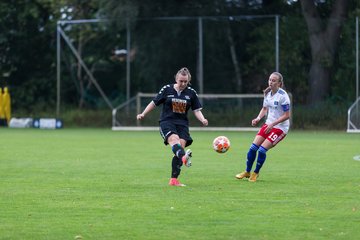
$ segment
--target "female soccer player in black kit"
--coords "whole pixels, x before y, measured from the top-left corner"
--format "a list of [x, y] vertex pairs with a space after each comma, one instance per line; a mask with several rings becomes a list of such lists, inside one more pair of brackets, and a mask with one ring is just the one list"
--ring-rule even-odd
[[160, 133], [163, 139], [165, 145], [170, 145], [174, 154], [172, 161], [172, 165], [171, 178], [168, 185], [175, 186], [186, 186], [178, 181], [178, 177], [180, 174], [182, 165], [189, 167], [191, 166], [191, 161], [192, 151], [189, 149], [185, 151], [185, 147], [191, 145], [193, 141], [189, 132], [189, 121], [187, 115], [188, 110], [191, 108], [195, 116], [204, 126], [208, 126], [208, 121], [201, 112], [202, 106], [195, 90], [188, 86], [191, 80], [191, 74], [187, 68], [183, 67], [175, 74], [175, 84], [165, 85], [147, 106], [142, 113], [137, 115], [137, 119], [140, 120], [157, 106], [163, 104], [162, 110], [159, 123], [160, 127]]

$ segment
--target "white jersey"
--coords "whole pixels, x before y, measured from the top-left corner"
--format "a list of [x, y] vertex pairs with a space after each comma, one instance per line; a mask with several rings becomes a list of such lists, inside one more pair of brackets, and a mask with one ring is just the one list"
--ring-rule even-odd
[[[267, 108], [268, 109], [267, 118], [265, 124], [269, 124], [273, 122], [283, 115], [285, 112], [290, 111], [290, 99], [287, 93], [284, 89], [280, 88], [279, 89], [274, 95], [271, 91], [264, 97], [263, 106]], [[289, 129], [290, 125], [290, 122], [288, 118], [287, 120], [280, 123], [274, 126], [276, 128], [280, 129], [285, 133], [287, 133]]]

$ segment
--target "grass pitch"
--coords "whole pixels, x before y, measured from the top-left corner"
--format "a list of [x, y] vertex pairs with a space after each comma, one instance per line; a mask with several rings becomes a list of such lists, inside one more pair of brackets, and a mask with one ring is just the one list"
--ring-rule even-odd
[[[170, 148], [164, 146], [158, 132], [114, 132], [108, 129], [73, 129], [51, 130], [27, 129], [0, 129], [0, 196], [0, 239], [157, 239], [318, 239], [360, 239], [360, 161], [355, 161], [352, 157], [360, 155], [360, 135], [341, 132], [292, 132], [275, 148], [269, 151], [258, 181], [254, 183], [235, 179], [234, 175], [245, 168], [245, 156], [256, 132], [192, 132], [193, 167], [183, 168], [180, 180], [188, 186], [181, 188], [168, 186], [172, 154]], [[226, 154], [219, 154], [211, 149], [212, 139], [219, 135], [227, 135], [231, 141], [231, 148]]]

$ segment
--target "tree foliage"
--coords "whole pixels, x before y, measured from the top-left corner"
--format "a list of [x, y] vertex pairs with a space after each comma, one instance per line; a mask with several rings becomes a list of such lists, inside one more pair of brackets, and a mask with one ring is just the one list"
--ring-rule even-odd
[[[294, 101], [301, 104], [330, 99], [334, 101], [352, 101], [355, 95], [348, 89], [354, 89], [355, 67], [355, 18], [360, 11], [356, 0], [347, 0], [349, 9], [339, 12], [338, 1], [317, 1], [315, 6], [312, 0], [291, 1], [211, 0], [162, 0], [156, 1], [124, 0], [65, 0], [57, 1], [51, 0], [17, 1], [11, 0], [0, 2], [0, 68], [1, 86], [8, 85], [13, 97], [14, 108], [31, 108], [36, 105], [54, 108], [56, 96], [56, 27], [59, 20], [94, 19], [107, 19], [100, 24], [65, 24], [61, 26], [104, 91], [115, 104], [125, 101], [126, 83], [126, 62], [112, 58], [114, 49], [126, 48], [127, 34], [127, 26], [130, 26], [131, 40], [131, 96], [139, 92], [155, 92], [163, 85], [173, 81], [174, 73], [183, 66], [188, 66], [194, 76], [192, 84], [195, 88], [199, 87], [198, 77], [199, 61], [198, 51], [199, 31], [199, 17], [202, 17], [203, 35], [204, 93], [259, 93], [266, 86], [269, 73], [275, 70], [275, 26], [274, 15], [280, 16], [280, 70], [285, 77], [285, 84], [288, 90], [293, 93]], [[62, 40], [61, 70], [62, 74], [61, 97], [65, 103], [82, 107], [103, 107], [104, 103], [96, 88], [66, 43]], [[313, 71], [315, 63], [328, 74], [319, 78], [318, 71]], [[334, 30], [326, 30], [339, 23], [333, 19], [340, 19], [341, 25]], [[320, 79], [325, 85], [319, 88], [315, 83]], [[314, 34], [315, 30], [311, 27], [318, 26], [319, 35]], [[316, 21], [317, 26], [310, 21]]]
[[51, 6], [44, 1], [2, 1], [0, 7], [0, 12], [1, 16], [0, 20], [1, 28], [0, 34], [1, 44], [1, 51], [0, 55], [1, 61], [0, 68], [0, 72], [2, 79], [2, 85], [9, 85], [12, 92], [16, 93], [16, 97], [12, 98], [14, 104], [23, 107], [27, 106], [36, 102], [47, 102], [51, 104], [55, 91], [51, 82], [54, 75], [54, 56], [50, 46], [55, 45], [54, 30], [53, 25], [51, 25], [53, 14]]

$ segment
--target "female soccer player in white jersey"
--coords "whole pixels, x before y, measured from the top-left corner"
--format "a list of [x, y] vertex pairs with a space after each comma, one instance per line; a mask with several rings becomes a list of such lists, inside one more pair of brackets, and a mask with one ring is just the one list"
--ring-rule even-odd
[[[254, 126], [267, 114], [267, 119], [255, 137], [253, 142], [247, 154], [247, 159], [245, 171], [236, 175], [237, 179], [249, 178], [249, 181], [255, 182], [259, 176], [259, 172], [266, 159], [266, 152], [272, 148], [284, 138], [288, 132], [290, 124], [289, 117], [290, 119], [290, 99], [286, 91], [282, 88], [284, 84], [282, 75], [278, 72], [273, 72], [270, 76], [268, 82], [268, 86], [264, 91], [264, 97], [263, 106], [256, 118], [252, 120], [252, 126]], [[256, 157], [258, 151], [257, 163], [254, 172], [250, 173]]]
[[189, 121], [187, 115], [188, 110], [191, 108], [195, 116], [204, 126], [208, 126], [208, 120], [203, 115], [201, 111], [202, 107], [195, 90], [188, 86], [191, 80], [191, 75], [188, 69], [184, 67], [179, 70], [175, 76], [175, 84], [165, 85], [147, 106], [142, 113], [137, 115], [137, 119], [140, 120], [144, 118], [146, 114], [153, 110], [156, 106], [163, 105], [159, 122], [161, 135], [164, 140], [165, 145], [170, 145], [174, 154], [172, 161], [172, 166], [171, 177], [169, 183], [172, 186], [186, 186], [178, 181], [178, 176], [180, 175], [181, 167], [184, 163], [188, 168], [192, 165], [190, 160], [192, 153], [190, 149], [186, 151], [184, 150], [187, 146], [191, 145], [193, 141], [189, 132]]

